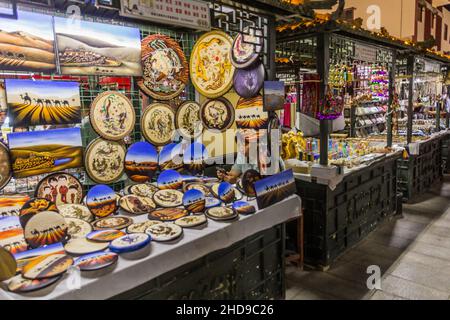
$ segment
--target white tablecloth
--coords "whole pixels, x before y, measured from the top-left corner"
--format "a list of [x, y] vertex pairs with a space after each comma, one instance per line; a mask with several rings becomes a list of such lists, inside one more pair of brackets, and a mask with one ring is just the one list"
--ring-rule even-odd
[[[51, 292], [39, 291], [23, 295], [15, 294], [0, 288], [0, 299], [106, 299], [134, 288], [165, 273], [195, 260], [215, 251], [225, 248], [250, 236], [279, 224], [298, 217], [301, 211], [301, 199], [295, 195], [266, 209], [260, 210], [255, 214], [248, 216], [240, 216], [238, 221], [230, 222], [218, 222], [208, 219], [208, 224], [202, 229], [184, 229], [183, 239], [174, 244], [151, 242], [151, 253], [145, 258], [138, 260], [127, 260], [120, 256], [116, 267], [112, 272], [98, 278], [81, 277], [81, 289], [69, 289], [70, 276], [66, 275], [57, 285], [51, 288]], [[146, 216], [135, 217], [135, 222], [146, 221]]]

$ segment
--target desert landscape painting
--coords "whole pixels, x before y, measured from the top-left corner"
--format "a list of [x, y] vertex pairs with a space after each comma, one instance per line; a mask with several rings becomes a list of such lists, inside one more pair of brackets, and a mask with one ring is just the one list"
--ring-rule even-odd
[[291, 195], [296, 193], [296, 186], [294, 177], [292, 169], [290, 169], [264, 179], [255, 182], [254, 184], [256, 192], [257, 197], [257, 201], [259, 209], [262, 209], [272, 205], [273, 204], [281, 201]]
[[54, 48], [54, 42], [53, 21], [51, 16], [22, 11], [19, 11], [17, 20], [5, 18], [0, 18], [0, 70], [25, 71], [41, 72], [50, 73], [56, 70], [56, 66]]
[[57, 42], [58, 56], [61, 72], [62, 74], [81, 75], [106, 75], [129, 76], [142, 76], [140, 32], [139, 29], [115, 25], [83, 21], [73, 21], [69, 19], [55, 17], [55, 30]]
[[68, 128], [64, 129], [60, 129], [41, 131], [33, 131], [8, 134], [8, 137], [13, 174], [17, 178], [22, 178], [42, 174], [55, 172], [70, 168], [77, 168], [83, 166], [83, 152], [80, 128]]
[[19, 126], [23, 127], [41, 125], [52, 125], [73, 124], [81, 122], [81, 106], [79, 92], [79, 84], [76, 82], [52, 81], [39, 81], [16, 79], [6, 79], [7, 99], [10, 121], [13, 126]]

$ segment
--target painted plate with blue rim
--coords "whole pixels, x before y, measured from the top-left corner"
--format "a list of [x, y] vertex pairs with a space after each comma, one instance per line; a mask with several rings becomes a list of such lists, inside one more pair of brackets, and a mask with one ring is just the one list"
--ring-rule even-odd
[[183, 205], [189, 212], [196, 213], [203, 212], [205, 208], [205, 204], [206, 202], [204, 193], [200, 190], [192, 189], [184, 193], [183, 198]]
[[168, 189], [181, 189], [183, 182], [182, 176], [177, 171], [173, 170], [166, 170], [162, 172], [161, 173], [157, 180], [157, 184], [160, 190]]
[[136, 142], [129, 147], [126, 154], [125, 159], [125, 172], [131, 181], [142, 183], [150, 181], [153, 176], [158, 168], [158, 153], [155, 147], [151, 144], [147, 142]]
[[118, 208], [117, 200], [117, 196], [113, 189], [106, 185], [96, 185], [88, 191], [86, 198], [86, 202], [87, 206], [92, 213], [97, 217], [103, 218], [108, 216], [116, 212]]
[[119, 253], [123, 253], [135, 251], [143, 248], [147, 246], [151, 241], [151, 236], [145, 233], [133, 233], [116, 239], [110, 243], [109, 247], [112, 252]]
[[226, 203], [228, 203], [232, 202], [235, 198], [235, 190], [233, 186], [229, 183], [227, 182], [223, 182], [219, 184], [218, 189], [218, 195], [219, 199]]

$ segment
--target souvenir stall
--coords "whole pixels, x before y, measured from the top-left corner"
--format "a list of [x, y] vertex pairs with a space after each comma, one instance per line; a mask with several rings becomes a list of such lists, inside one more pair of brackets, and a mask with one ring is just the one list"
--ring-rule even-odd
[[[276, 130], [277, 126], [269, 115], [280, 106], [279, 83], [273, 81], [274, 67], [273, 15], [260, 10], [244, 9], [216, 2], [182, 1], [150, 8], [128, 1], [120, 1], [121, 7], [95, 6], [81, 8], [90, 14], [73, 19], [65, 15], [65, 7], [21, 7], [0, 17], [1, 29], [0, 91], [2, 138], [0, 148], [0, 299], [156, 299], [180, 298], [189, 299], [272, 299], [284, 297], [285, 222], [300, 217], [301, 203], [295, 192], [295, 181], [291, 170], [268, 173], [259, 160], [256, 168], [244, 172], [233, 183], [204, 175], [205, 167], [214, 165], [211, 159], [225, 156], [218, 144], [205, 135], [226, 136], [228, 129]], [[234, 132], [231, 151], [236, 150]]]
[[[314, 21], [301, 20], [279, 26], [277, 37], [277, 66], [281, 77], [288, 75], [296, 78], [298, 91], [297, 107], [300, 123], [314, 121], [320, 129], [313, 132], [304, 132], [304, 125], [293, 130], [283, 136], [282, 149], [286, 167], [294, 169], [298, 194], [302, 197], [305, 225], [305, 263], [326, 269], [336, 257], [365, 237], [382, 221], [396, 213], [401, 207], [400, 197], [397, 193], [397, 160], [401, 158], [403, 148], [392, 147], [391, 122], [396, 51], [410, 48], [405, 44], [381, 33], [372, 33], [341, 21], [334, 21], [327, 17], [317, 17]], [[346, 119], [346, 128], [335, 133], [336, 119], [343, 114]], [[371, 141], [370, 136], [384, 134], [383, 141]]]

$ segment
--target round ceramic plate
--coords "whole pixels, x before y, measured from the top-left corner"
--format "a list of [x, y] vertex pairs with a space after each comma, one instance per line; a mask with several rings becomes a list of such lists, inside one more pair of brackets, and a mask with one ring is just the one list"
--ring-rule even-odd
[[124, 95], [115, 91], [109, 91], [99, 94], [90, 106], [90, 122], [95, 131], [101, 136], [106, 139], [116, 141], [121, 140], [130, 134], [134, 128], [136, 117], [132, 102]]
[[217, 189], [218, 198], [225, 203], [229, 203], [233, 201], [235, 198], [235, 190], [231, 184], [227, 182], [223, 182], [221, 183], [220, 183]]
[[207, 220], [206, 216], [202, 214], [203, 215], [188, 216], [178, 219], [175, 222], [175, 224], [183, 228], [192, 228], [203, 224], [207, 222]]
[[253, 129], [257, 130], [262, 129], [266, 129], [268, 125], [269, 120], [268, 113], [263, 110], [263, 99], [261, 95], [257, 95], [257, 96], [249, 99], [243, 98], [239, 99], [236, 108], [236, 124], [239, 129]]
[[0, 281], [3, 281], [11, 278], [16, 274], [17, 264], [15, 259], [13, 255], [8, 251], [2, 247], [0, 247]]
[[42, 180], [41, 180], [36, 189], [35, 196], [37, 198], [44, 198], [55, 203], [58, 207], [64, 204], [77, 204], [81, 203], [83, 196], [83, 191], [82, 186], [78, 179], [71, 175], [66, 173], [56, 173], [46, 177]]
[[259, 54], [262, 50], [263, 39], [262, 38], [262, 31], [246, 27], [243, 33], [239, 33], [235, 38], [233, 42], [231, 53], [231, 61], [236, 68], [245, 68], [249, 66], [255, 62], [258, 58]]
[[197, 102], [193, 101], [186, 101], [179, 106], [176, 113], [175, 122], [177, 130], [179, 134], [187, 139], [194, 139], [198, 137], [203, 131], [203, 125], [201, 119], [200, 113], [201, 107]]
[[94, 271], [98, 270], [103, 269], [117, 263], [118, 259], [118, 255], [114, 253], [110, 252], [97, 252], [85, 255], [84, 255], [75, 260], [74, 265], [78, 267], [82, 271]]
[[244, 98], [252, 98], [258, 95], [264, 84], [265, 76], [265, 71], [264, 66], [261, 62], [247, 69], [240, 69], [236, 70], [233, 80], [234, 88], [238, 95]]
[[182, 235], [183, 231], [181, 227], [173, 223], [159, 223], [161, 224], [156, 224], [147, 228], [146, 233], [150, 235], [152, 239], [152, 240], [161, 242], [170, 241], [178, 238]]
[[153, 98], [159, 100], [170, 100], [178, 96], [184, 89], [189, 79], [189, 72], [188, 63], [183, 51], [177, 41], [165, 35], [157, 34], [147, 36], [142, 40], [141, 45], [142, 55], [143, 77], [138, 83], [139, 87], [147, 94]]
[[85, 168], [90, 178], [97, 183], [108, 184], [112, 183], [121, 178], [124, 172], [124, 168], [126, 149], [124, 145], [120, 142], [108, 141], [101, 138], [97, 138], [90, 143], [87, 148], [85, 154]]
[[209, 187], [202, 183], [198, 183], [192, 182], [194, 183], [188, 183], [183, 186], [183, 191], [186, 192], [190, 190], [198, 190], [202, 192], [207, 197], [211, 195], [211, 191]]
[[0, 162], [3, 166], [0, 166], [0, 190], [2, 190], [5, 186], [10, 181], [12, 174], [8, 149], [4, 144], [0, 142]]
[[171, 208], [180, 206], [183, 202], [183, 193], [180, 191], [167, 189], [169, 190], [161, 190], [157, 192], [153, 195], [153, 199], [157, 206], [165, 208]]
[[206, 202], [204, 193], [200, 190], [192, 189], [184, 193], [183, 198], [183, 205], [189, 212], [196, 213], [203, 212], [205, 209], [205, 202]]
[[235, 69], [231, 62], [230, 54], [233, 42], [232, 38], [222, 31], [211, 31], [201, 36], [197, 41], [192, 51], [190, 59], [190, 74], [192, 82], [198, 92], [203, 95], [209, 98], [214, 98], [219, 97], [229, 91], [232, 85], [232, 80]]
[[151, 220], [166, 221], [174, 221], [180, 218], [184, 217], [188, 215], [188, 211], [184, 209], [180, 208], [167, 208], [163, 209], [159, 209], [155, 210], [149, 214], [148, 218]]
[[57, 205], [53, 202], [43, 198], [37, 198], [29, 201], [24, 204], [20, 210], [19, 216], [22, 227], [25, 228], [28, 221], [31, 217], [40, 212], [51, 211], [58, 212]]
[[133, 223], [133, 221], [131, 218], [123, 216], [113, 216], [111, 217], [103, 218], [99, 220], [94, 221], [92, 224], [93, 228], [96, 230], [114, 229], [119, 230], [123, 229], [127, 227]]
[[119, 203], [121, 208], [129, 213], [138, 215], [148, 213], [156, 208], [156, 204], [154, 202], [152, 198], [146, 197], [142, 197], [134, 195], [127, 195], [120, 198]]
[[90, 233], [86, 236], [87, 239], [96, 242], [110, 242], [127, 234], [123, 231], [111, 229], [107, 230], [102, 230], [94, 231]]
[[152, 198], [154, 193], [159, 190], [155, 185], [151, 184], [138, 184], [130, 187], [130, 189], [129, 189], [132, 194], [143, 197], [148, 197]]
[[68, 233], [71, 237], [72, 238], [83, 238], [87, 235], [92, 231], [92, 226], [87, 222], [83, 220], [74, 218], [65, 218], [66, 223], [68, 227]]
[[75, 238], [77, 239], [70, 240], [64, 247], [65, 251], [70, 254], [75, 255], [83, 255], [95, 252], [102, 251], [107, 249], [109, 245], [108, 243], [97, 242], [91, 241], [85, 238]]
[[131, 225], [127, 227], [127, 233], [145, 233], [148, 227], [153, 226], [153, 225], [162, 223], [162, 222], [155, 220], [151, 220], [140, 223], [136, 223]]
[[50, 278], [55, 277], [62, 274], [66, 272], [73, 263], [73, 259], [65, 254], [52, 254], [50, 255], [45, 255], [34, 259], [24, 266], [22, 272], [24, 277], [31, 280], [38, 279]]
[[205, 208], [207, 209], [215, 207], [220, 206], [222, 202], [218, 199], [213, 197], [206, 197], [205, 200], [206, 200], [205, 204]]
[[94, 216], [93, 215], [86, 206], [78, 204], [68, 204], [66, 205], [59, 205], [58, 208], [60, 214], [66, 218], [74, 218], [83, 220], [90, 223], [94, 220]]
[[175, 131], [175, 113], [171, 107], [167, 104], [157, 102], [150, 105], [146, 108], [141, 118], [141, 130], [146, 140], [157, 146], [162, 146], [167, 144], [171, 142], [173, 138]]
[[151, 144], [147, 142], [136, 142], [129, 147], [126, 154], [125, 159], [125, 172], [131, 181], [142, 183], [150, 181], [153, 176], [158, 168], [158, 153], [155, 147]]
[[21, 275], [17, 275], [8, 282], [8, 290], [15, 293], [27, 293], [40, 290], [50, 286], [55, 283], [62, 278], [62, 275], [38, 280], [37, 279], [33, 280], [27, 279]]
[[178, 170], [183, 168], [183, 164], [182, 153], [183, 153], [182, 144], [178, 143], [171, 143], [161, 148], [159, 155], [159, 166], [161, 171], [170, 170]]
[[25, 225], [24, 232], [25, 239], [30, 246], [30, 247], [35, 248], [59, 242], [65, 240], [68, 234], [68, 227], [64, 217], [57, 212], [49, 211], [43, 211], [45, 212], [40, 212], [32, 216]]
[[114, 240], [111, 243], [109, 247], [112, 252], [119, 253], [123, 253], [135, 251], [143, 248], [151, 242], [151, 238], [148, 234], [144, 233], [133, 233]]
[[256, 191], [255, 193], [254, 183], [262, 178], [259, 172], [253, 169], [251, 169], [244, 172], [241, 179], [241, 186], [243, 191], [247, 196], [252, 197], [256, 197]]
[[182, 188], [183, 180], [181, 174], [174, 170], [166, 170], [161, 172], [157, 180], [157, 184], [159, 189], [163, 190], [168, 189], [178, 189]]
[[184, 165], [186, 170], [192, 174], [197, 174], [202, 172], [205, 166], [205, 162], [207, 161], [208, 157], [208, 152], [205, 146], [198, 142], [193, 142], [185, 151], [183, 158]]
[[232, 208], [228, 207], [215, 207], [209, 209], [205, 211], [206, 216], [211, 219], [220, 221], [223, 220], [229, 220], [233, 219], [237, 217], [237, 214]]
[[202, 119], [203, 125], [206, 129], [213, 130], [224, 131], [232, 126], [235, 119], [235, 111], [230, 101], [225, 98], [216, 98], [218, 99], [207, 100], [203, 103], [200, 114]]
[[108, 186], [104, 185], [96, 185], [88, 191], [86, 198], [86, 202], [87, 206], [91, 212], [93, 214], [97, 217], [103, 218], [108, 216], [116, 212], [118, 208], [117, 201], [117, 196], [115, 192]]
[[232, 207], [238, 214], [249, 215], [247, 214], [252, 214], [256, 212], [256, 208], [252, 205], [249, 203], [245, 201], [235, 201], [237, 202], [233, 203]]

